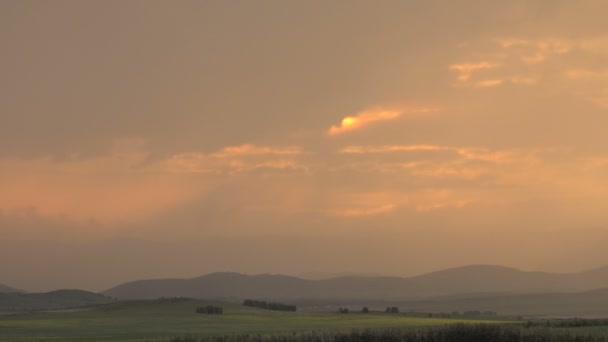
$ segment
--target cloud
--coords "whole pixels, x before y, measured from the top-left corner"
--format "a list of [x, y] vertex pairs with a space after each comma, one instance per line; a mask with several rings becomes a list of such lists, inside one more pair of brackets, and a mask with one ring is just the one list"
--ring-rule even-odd
[[[472, 48], [468, 58], [477, 60], [482, 59], [483, 61], [448, 65], [450, 70], [458, 71], [456, 79], [462, 84], [480, 88], [495, 87], [508, 82], [515, 85], [533, 85], [538, 83], [540, 76], [553, 71], [550, 63], [559, 57], [569, 53], [582, 46], [571, 40], [567, 39], [548, 38], [542, 39], [514, 38], [494, 39], [490, 46], [480, 44], [480, 48]], [[476, 72], [493, 69], [491, 76], [485, 74], [483, 78], [473, 76]], [[601, 45], [600, 43], [587, 43], [587, 47]]]
[[360, 112], [354, 115], [344, 117], [339, 125], [332, 125], [328, 131], [328, 135], [336, 135], [351, 131], [357, 130], [368, 125], [378, 122], [394, 120], [399, 118], [405, 114], [411, 114], [428, 113], [436, 110], [435, 109], [424, 107], [411, 107], [413, 108], [401, 109], [373, 109]]
[[484, 88], [500, 86], [503, 82], [503, 80], [499, 79], [493, 79], [491, 80], [487, 80], [479, 81], [475, 83], [475, 87], [480, 87]]
[[510, 150], [494, 150], [486, 148], [478, 147], [455, 146], [422, 144], [418, 145], [406, 145], [352, 146], [344, 147], [338, 151], [343, 154], [378, 154], [400, 152], [429, 151], [450, 151], [466, 159], [473, 160], [479, 160], [500, 163], [516, 160], [516, 156], [524, 154], [522, 151]]
[[449, 66], [450, 71], [451, 70], [457, 71], [459, 74], [457, 78], [460, 81], [466, 81], [470, 79], [473, 73], [473, 72], [481, 70], [498, 68], [502, 64], [485, 61], [475, 63], [471, 63], [453, 64]]
[[415, 196], [416, 198], [413, 202], [414, 209], [419, 212], [424, 212], [447, 208], [462, 208], [478, 200], [462, 191], [456, 191], [448, 189], [433, 189], [433, 188], [421, 192]]
[[297, 146], [276, 147], [262, 146], [258, 146], [251, 144], [242, 144], [244, 145], [226, 147], [219, 151], [212, 154], [211, 157], [218, 158], [226, 158], [242, 156], [249, 156], [272, 155], [297, 155], [302, 154], [302, 149]]
[[340, 149], [339, 153], [350, 154], [380, 153], [398, 152], [405, 151], [427, 151], [448, 150], [452, 150], [453, 148], [443, 146], [433, 145], [385, 145], [381, 146], [348, 146]]
[[527, 64], [535, 64], [544, 62], [547, 58], [545, 54], [539, 52], [532, 55], [526, 55], [521, 57], [522, 61]]
[[498, 44], [502, 47], [504, 48], [508, 48], [516, 46], [527, 46], [531, 44], [532, 44], [530, 40], [522, 39], [507, 38], [503, 38], [498, 40]]
[[379, 110], [370, 110], [358, 113], [352, 116], [348, 116], [342, 119], [340, 125], [335, 125], [329, 128], [328, 134], [333, 135], [339, 134], [350, 131], [359, 129], [371, 123], [382, 121], [394, 120], [400, 117], [404, 112], [400, 110], [385, 110], [381, 109]]
[[0, 189], [0, 210], [16, 215], [26, 209], [32, 210], [39, 216], [47, 218], [62, 218], [69, 221], [86, 222], [91, 220], [108, 224], [142, 222], [179, 206], [184, 205], [213, 188], [220, 186], [229, 180], [231, 175], [276, 172], [307, 172], [307, 167], [295, 158], [302, 153], [301, 148], [293, 146], [280, 147], [260, 146], [249, 144], [223, 148], [216, 153], [185, 152], [177, 153], [162, 160], [147, 163], [149, 153], [142, 142], [138, 140], [117, 141], [111, 151], [106, 154], [87, 159], [75, 157], [60, 161], [49, 157], [33, 159], [0, 159]]
[[83, 222], [94, 221], [106, 223], [129, 222], [141, 221], [188, 201], [196, 196], [205, 187], [199, 180], [176, 176], [165, 172], [156, 164], [143, 164], [148, 154], [139, 143], [125, 142], [118, 142], [110, 153], [93, 158], [56, 161], [49, 157], [32, 159], [0, 159], [0, 167], [3, 171], [0, 177], [0, 208], [10, 213], [18, 212], [24, 208], [31, 208], [40, 216]]
[[352, 208], [334, 211], [329, 214], [336, 216], [349, 217], [371, 216], [388, 213], [392, 211], [397, 207], [393, 204], [386, 204], [377, 207], [365, 208]]
[[287, 146], [283, 147], [271, 146], [259, 146], [251, 144], [245, 144], [237, 146], [231, 146], [225, 147], [218, 151], [210, 154], [205, 154], [201, 152], [188, 152], [178, 153], [168, 158], [162, 162], [166, 170], [174, 173], [215, 174], [233, 174], [253, 171], [254, 170], [293, 170], [306, 171], [307, 167], [298, 161], [297, 157], [303, 154], [302, 148], [295, 146]]
[[597, 54], [602, 55], [608, 54], [608, 35], [601, 36], [582, 40], [579, 45], [581, 49], [589, 53]]
[[603, 70], [595, 71], [597, 70], [579, 69], [566, 70], [565, 74], [567, 78], [575, 80], [586, 79], [608, 79], [608, 71]]
[[513, 76], [508, 80], [512, 83], [518, 85], [533, 85], [538, 83], [538, 79], [534, 77], [530, 76]]
[[477, 202], [479, 196], [464, 191], [444, 188], [431, 187], [423, 189], [418, 189], [406, 192], [401, 192], [392, 190], [382, 191], [360, 192], [342, 193], [332, 199], [328, 204], [331, 207], [336, 208], [326, 212], [329, 216], [333, 216], [347, 218], [354, 218], [381, 215], [391, 213], [398, 214], [399, 211], [420, 212], [425, 212], [448, 208], [463, 208], [469, 204]]

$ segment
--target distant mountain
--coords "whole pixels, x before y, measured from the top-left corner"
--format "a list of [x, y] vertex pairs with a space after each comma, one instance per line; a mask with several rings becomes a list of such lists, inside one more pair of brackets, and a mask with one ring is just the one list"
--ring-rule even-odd
[[18, 289], [2, 284], [0, 284], [0, 293], [24, 293], [27, 292], [19, 289]]
[[489, 293], [494, 294], [578, 292], [608, 287], [608, 268], [573, 274], [555, 274], [540, 272], [526, 272], [511, 268], [499, 266], [473, 265], [439, 271], [409, 278], [391, 277], [365, 277], [355, 276], [316, 280], [309, 280], [283, 275], [246, 275], [235, 273], [214, 273], [191, 279], [173, 279], [141, 280], [122, 284], [102, 293], [120, 299], [151, 299], [163, 297], [186, 297], [212, 299], [231, 298], [239, 299], [248, 298], [282, 300], [334, 300], [365, 299], [408, 300], [447, 296]]
[[0, 311], [46, 310], [50, 310], [76, 308], [94, 305], [104, 304], [113, 302], [114, 300], [103, 295], [91, 292], [79, 290], [58, 290], [46, 293], [0, 293]]
[[346, 272], [338, 272], [334, 273], [326, 272], [304, 272], [306, 273], [301, 273], [295, 276], [302, 279], [315, 280], [320, 280], [336, 278], [343, 277], [378, 277], [383, 275], [378, 274], [368, 273]]

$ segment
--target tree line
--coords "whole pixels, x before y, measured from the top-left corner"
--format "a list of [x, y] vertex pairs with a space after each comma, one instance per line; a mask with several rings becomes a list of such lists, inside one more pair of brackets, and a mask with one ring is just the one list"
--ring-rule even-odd
[[297, 309], [296, 305], [277, 303], [247, 299], [243, 303], [244, 306], [253, 307], [264, 309], [280, 311], [290, 311], [295, 312]]
[[203, 306], [201, 307], [197, 307], [196, 309], [196, 313], [203, 314], [210, 314], [219, 315], [223, 314], [223, 310], [221, 307], [213, 306]]

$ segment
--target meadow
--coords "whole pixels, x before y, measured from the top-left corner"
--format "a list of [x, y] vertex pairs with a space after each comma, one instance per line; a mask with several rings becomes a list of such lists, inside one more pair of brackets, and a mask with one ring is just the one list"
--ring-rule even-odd
[[[505, 324], [510, 322], [496, 320], [495, 321], [448, 318], [409, 317], [403, 314], [389, 314], [381, 312], [340, 314], [336, 312], [287, 312], [264, 310], [231, 303], [205, 301], [189, 299], [165, 299], [161, 300], [120, 302], [88, 308], [58, 311], [12, 313], [0, 315], [0, 341], [169, 341], [173, 339], [194, 340], [211, 337], [248, 335], [253, 336], [263, 335], [268, 336], [303, 336], [310, 333], [321, 334], [349, 333], [354, 329], [374, 329], [434, 327], [457, 323], [476, 324]], [[221, 315], [196, 314], [196, 308], [206, 305], [221, 306], [225, 312]]]

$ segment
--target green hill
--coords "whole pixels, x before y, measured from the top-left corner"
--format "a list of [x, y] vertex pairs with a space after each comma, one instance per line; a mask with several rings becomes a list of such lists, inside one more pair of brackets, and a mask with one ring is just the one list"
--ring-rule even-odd
[[91, 292], [79, 290], [58, 290], [46, 293], [0, 293], [0, 311], [46, 310], [52, 310], [72, 308], [76, 308], [113, 302], [111, 298]]
[[[178, 336], [202, 336], [244, 334], [267, 334], [300, 332], [347, 331], [354, 329], [399, 327], [403, 328], [438, 325], [460, 322], [474, 323], [481, 321], [411, 317], [395, 314], [376, 313], [364, 314], [360, 313], [340, 314], [333, 312], [285, 312], [257, 309], [232, 303], [186, 299], [160, 299], [162, 300], [117, 302], [85, 309], [48, 312], [17, 313], [0, 315], [0, 328], [3, 338], [13, 341], [39, 340], [52, 341], [77, 340], [104, 340], [159, 341]], [[196, 314], [196, 307], [207, 305], [221, 306], [225, 314], [219, 315]]]
[[539, 316], [580, 317], [608, 317], [608, 289], [597, 290], [575, 293], [555, 293], [504, 295], [489, 294], [466, 297], [450, 298], [441, 298], [430, 300], [400, 302], [400, 306], [405, 309], [410, 310], [432, 312], [444, 312], [478, 310], [485, 311], [496, 311], [501, 314], [512, 315]]

